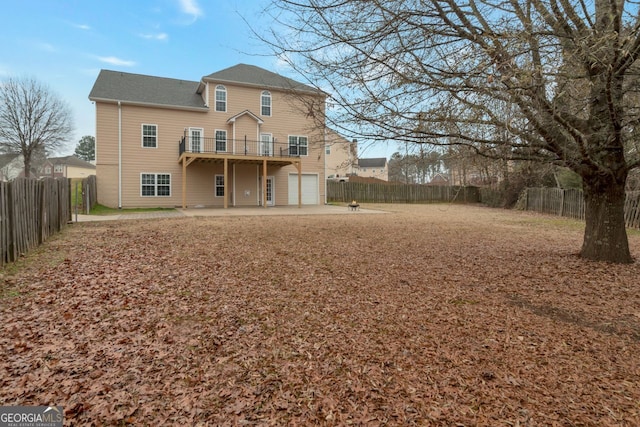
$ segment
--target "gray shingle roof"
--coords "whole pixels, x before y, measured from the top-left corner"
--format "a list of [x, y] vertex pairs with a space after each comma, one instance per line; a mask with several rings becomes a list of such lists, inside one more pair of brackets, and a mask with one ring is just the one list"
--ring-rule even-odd
[[387, 159], [385, 158], [361, 158], [363, 159], [358, 159], [358, 166], [361, 167], [383, 167], [386, 165]]
[[60, 157], [52, 157], [48, 159], [52, 164], [57, 165], [57, 164], [83, 168], [94, 169], [97, 167], [89, 162], [83, 160], [73, 155], [68, 156]]
[[7, 165], [13, 161], [20, 156], [20, 154], [8, 153], [4, 154], [0, 154], [0, 167], [3, 167]]
[[206, 109], [203, 99], [197, 92], [199, 82], [158, 77], [107, 70], [101, 70], [89, 96], [91, 101], [119, 101], [140, 104], [198, 109]]
[[239, 64], [208, 75], [202, 78], [207, 81], [237, 83], [246, 84], [268, 88], [292, 90], [311, 92], [318, 94], [322, 94], [322, 92], [313, 87], [304, 84], [256, 66], [244, 64]]

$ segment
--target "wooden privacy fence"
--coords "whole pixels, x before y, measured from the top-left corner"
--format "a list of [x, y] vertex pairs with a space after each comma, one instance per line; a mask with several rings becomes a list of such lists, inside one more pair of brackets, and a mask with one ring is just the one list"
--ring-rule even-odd
[[[525, 209], [538, 212], [562, 216], [577, 219], [584, 220], [585, 216], [584, 211], [584, 200], [582, 190], [573, 189], [543, 188], [526, 188]], [[625, 203], [625, 222], [627, 227], [632, 228], [640, 228], [640, 191], [627, 192]]]
[[327, 181], [327, 201], [348, 203], [354, 200], [360, 203], [419, 203], [440, 202], [477, 203], [480, 199], [478, 187], [446, 186], [429, 186], [414, 184], [363, 183], [353, 182], [343, 182]]
[[18, 257], [44, 242], [48, 237], [64, 228], [71, 219], [71, 195], [70, 180], [65, 178], [46, 178], [41, 180], [33, 179], [19, 178], [11, 182], [0, 182], [0, 267], [6, 263], [15, 261]]
[[97, 183], [95, 175], [91, 175], [82, 180], [82, 209], [84, 213], [89, 214], [90, 210], [94, 208], [97, 203]]

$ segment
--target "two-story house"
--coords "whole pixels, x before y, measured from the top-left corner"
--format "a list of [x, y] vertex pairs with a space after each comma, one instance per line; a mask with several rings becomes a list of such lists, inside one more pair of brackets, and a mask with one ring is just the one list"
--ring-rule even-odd
[[24, 167], [24, 163], [23, 156], [20, 154], [6, 153], [8, 154], [0, 154], [0, 181], [10, 181], [22, 175], [23, 176]]
[[339, 178], [357, 174], [357, 140], [350, 141], [345, 138], [333, 130], [328, 128], [326, 133], [325, 158], [326, 172], [327, 178]]
[[96, 104], [96, 168], [99, 203], [112, 207], [134, 207], [255, 206], [317, 204], [324, 200], [324, 114], [326, 94], [296, 81], [255, 66], [240, 64], [203, 77], [197, 82], [104, 70], [100, 73], [88, 98]]
[[376, 178], [381, 180], [388, 181], [388, 166], [386, 158], [363, 158], [358, 160], [357, 175], [363, 177], [369, 177]]
[[96, 173], [96, 166], [79, 158], [74, 155], [59, 157], [49, 157], [39, 168], [39, 177], [49, 177], [58, 178], [62, 177], [67, 178], [85, 178]]

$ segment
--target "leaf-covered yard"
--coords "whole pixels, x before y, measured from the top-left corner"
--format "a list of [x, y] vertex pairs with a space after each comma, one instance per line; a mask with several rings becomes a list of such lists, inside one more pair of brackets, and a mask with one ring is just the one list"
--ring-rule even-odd
[[[613, 265], [583, 261], [576, 256], [582, 242], [582, 224], [549, 217], [486, 208], [445, 205], [379, 206], [391, 213], [375, 215], [215, 217], [75, 224], [0, 276], [0, 346], [0, 405], [63, 405], [66, 425], [382, 425], [599, 426], [640, 425], [640, 264]], [[631, 253], [640, 257], [640, 234], [630, 234]]]

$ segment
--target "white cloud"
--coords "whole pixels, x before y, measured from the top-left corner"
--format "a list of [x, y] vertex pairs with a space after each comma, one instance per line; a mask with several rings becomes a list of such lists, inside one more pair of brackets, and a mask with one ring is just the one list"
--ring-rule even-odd
[[192, 16], [194, 22], [204, 14], [200, 6], [198, 5], [197, 0], [178, 0], [178, 4], [181, 11], [186, 14]]
[[143, 33], [145, 34], [140, 34], [139, 36], [145, 39], [150, 40], [164, 41], [168, 40], [168, 34], [164, 33], [153, 33], [155, 34], [149, 33]]
[[83, 30], [89, 30], [92, 28], [88, 25], [84, 24], [72, 24], [74, 27]]
[[106, 57], [99, 56], [97, 57], [96, 57], [99, 61], [112, 65], [130, 67], [137, 65], [135, 61], [126, 60], [116, 57], [112, 56]]

